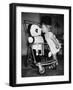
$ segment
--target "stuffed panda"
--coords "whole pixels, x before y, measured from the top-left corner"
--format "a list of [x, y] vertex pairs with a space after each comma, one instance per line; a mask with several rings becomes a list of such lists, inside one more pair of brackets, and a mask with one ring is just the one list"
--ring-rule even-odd
[[30, 31], [31, 36], [28, 38], [28, 42], [33, 45], [31, 47], [33, 51], [37, 62], [40, 62], [41, 58], [40, 60], [40, 56], [44, 55], [43, 44], [44, 46], [44, 41], [42, 36], [41, 35], [41, 28], [37, 25], [33, 24], [32, 26], [31, 24]]
[[[32, 50], [33, 52], [32, 53], [34, 54], [34, 58], [35, 60], [33, 61], [37, 61], [34, 63], [36, 63], [36, 67], [37, 65], [39, 69], [39, 73], [42, 74], [45, 72], [45, 68], [43, 67], [41, 63], [42, 59], [41, 57], [44, 56], [45, 53], [44, 48], [44, 39], [42, 35], [40, 34], [42, 34], [41, 31], [42, 31], [40, 27], [37, 25], [33, 24], [33, 26], [32, 24], [29, 30], [30, 36], [29, 38], [28, 36], [28, 41], [31, 45]], [[50, 54], [48, 51], [48, 57], [52, 56], [51, 55], [51, 51]]]

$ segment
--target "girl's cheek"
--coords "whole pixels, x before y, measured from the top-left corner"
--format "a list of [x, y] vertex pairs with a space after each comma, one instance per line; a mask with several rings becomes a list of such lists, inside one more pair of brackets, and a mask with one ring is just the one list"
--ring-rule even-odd
[[42, 31], [44, 31], [44, 28], [42, 26]]
[[45, 32], [45, 28], [43, 28], [42, 31]]

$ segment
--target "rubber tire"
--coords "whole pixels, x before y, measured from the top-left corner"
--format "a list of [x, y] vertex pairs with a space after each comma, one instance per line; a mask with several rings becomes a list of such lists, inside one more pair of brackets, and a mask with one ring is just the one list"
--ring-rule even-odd
[[45, 69], [44, 66], [42, 71], [39, 70], [39, 67], [38, 70], [39, 74], [41, 75], [45, 74]]

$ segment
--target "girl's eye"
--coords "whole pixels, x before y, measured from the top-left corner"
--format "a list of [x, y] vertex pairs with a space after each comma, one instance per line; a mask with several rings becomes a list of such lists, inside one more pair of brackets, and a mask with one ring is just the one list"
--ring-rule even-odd
[[34, 30], [37, 32], [35, 33], [38, 33], [38, 29]]

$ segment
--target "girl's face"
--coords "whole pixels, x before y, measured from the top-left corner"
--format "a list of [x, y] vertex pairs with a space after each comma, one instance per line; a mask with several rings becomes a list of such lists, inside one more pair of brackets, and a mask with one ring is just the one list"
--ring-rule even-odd
[[49, 32], [50, 31], [50, 27], [51, 26], [47, 25], [42, 24], [42, 25], [41, 29], [42, 27], [42, 32], [45, 33]]

